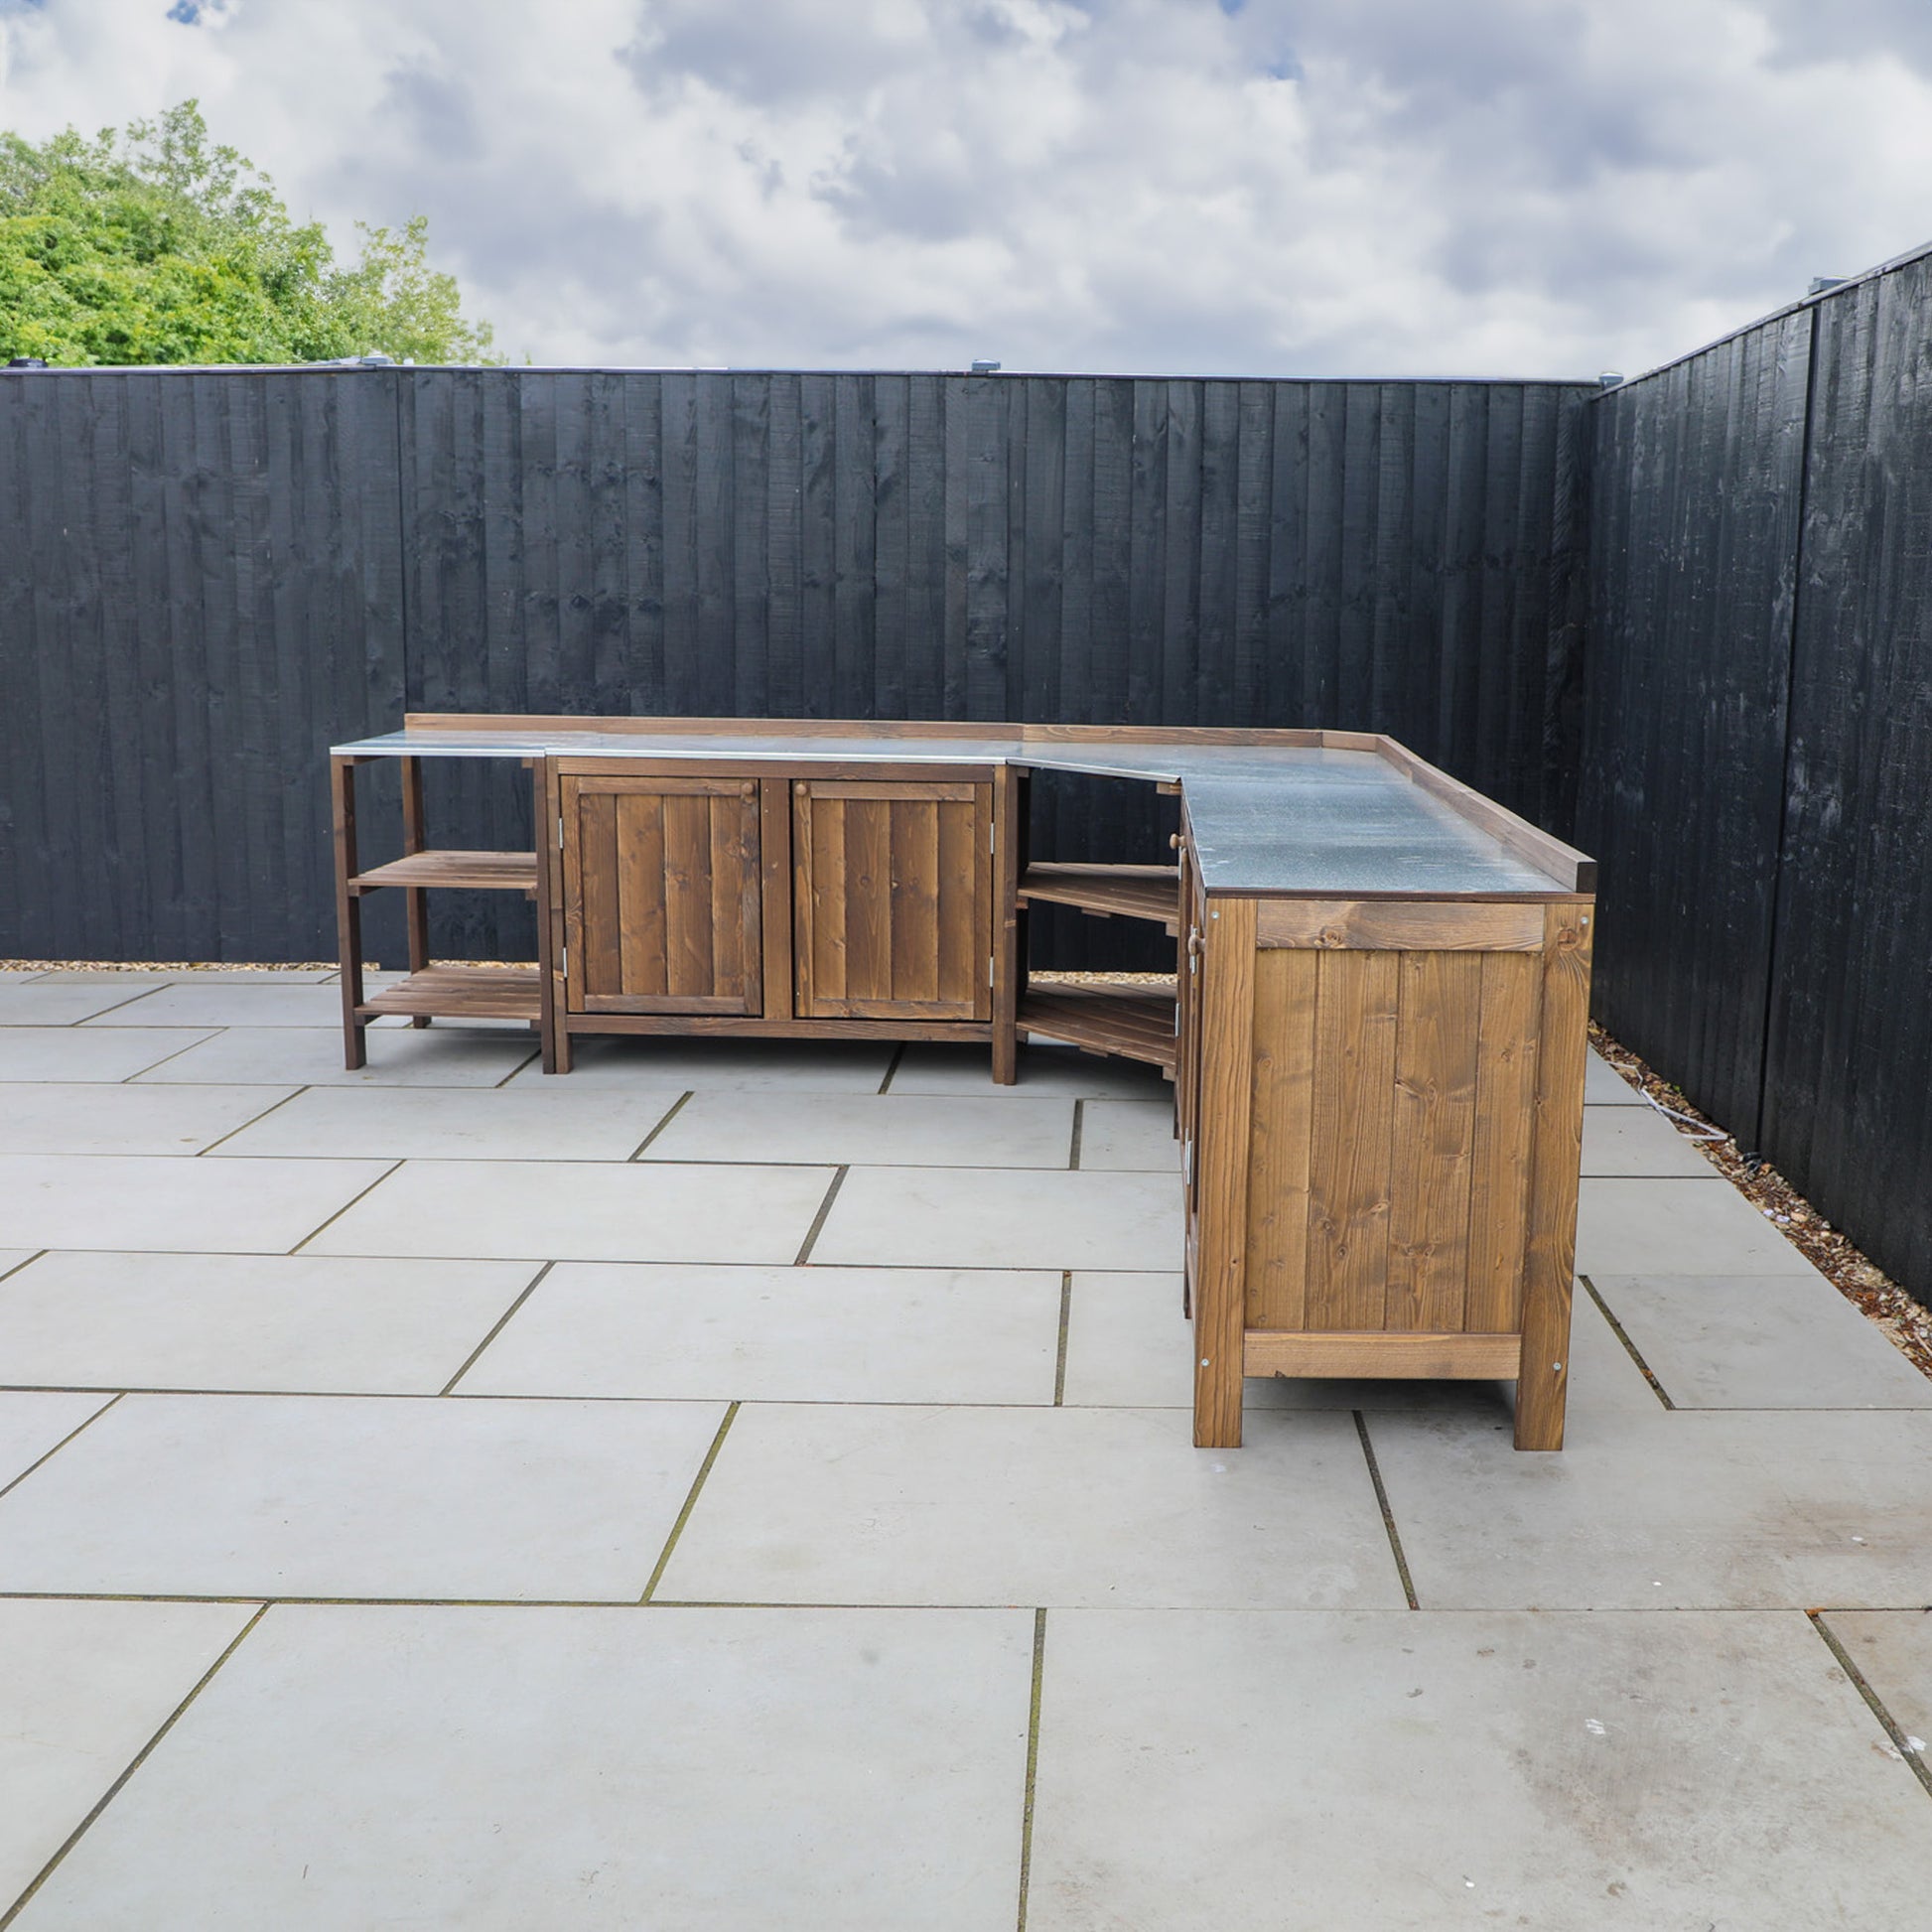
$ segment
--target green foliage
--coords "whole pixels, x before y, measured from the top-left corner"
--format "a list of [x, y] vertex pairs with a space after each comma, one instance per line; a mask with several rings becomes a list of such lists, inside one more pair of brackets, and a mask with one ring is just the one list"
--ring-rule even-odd
[[428, 265], [426, 217], [414, 217], [400, 230], [357, 224], [362, 253], [352, 266], [339, 267], [320, 223], [295, 225], [269, 182], [232, 148], [211, 144], [197, 103], [188, 100], [149, 122], [86, 139], [71, 128], [38, 147], [11, 133], [0, 134], [0, 355], [37, 355], [60, 365], [313, 361], [372, 352], [422, 362], [494, 362], [489, 326], [464, 320], [457, 281]]

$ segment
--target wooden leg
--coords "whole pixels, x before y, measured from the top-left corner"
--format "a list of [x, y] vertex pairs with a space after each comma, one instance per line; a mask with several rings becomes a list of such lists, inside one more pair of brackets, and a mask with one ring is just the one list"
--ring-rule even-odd
[[1225, 900], [1213, 909], [1201, 961], [1202, 993], [1199, 1050], [1202, 1056], [1199, 1116], [1195, 1125], [1195, 1158], [1198, 1163], [1198, 1261], [1193, 1290], [1194, 1443], [1203, 1449], [1241, 1446], [1246, 1293], [1243, 1253], [1246, 1232], [1249, 1150], [1253, 1078], [1255, 902], [1251, 900]]
[[992, 1077], [997, 1085], [1017, 1082], [1017, 1008], [1026, 973], [1026, 919], [1016, 894], [1025, 857], [1027, 794], [1023, 775], [1013, 766], [1003, 766], [997, 771], [993, 794], [995, 861], [993, 868], [995, 957], [993, 1013]]
[[1576, 1229], [1587, 1046], [1587, 1027], [1593, 906], [1584, 902], [1552, 905], [1545, 912], [1542, 1030], [1538, 1056], [1529, 1232], [1525, 1267], [1522, 1352], [1517, 1390], [1514, 1442], [1519, 1450], [1559, 1450], [1564, 1445]]
[[364, 1024], [357, 1013], [362, 1000], [360, 897], [349, 886], [357, 870], [353, 759], [333, 758], [331, 761], [332, 809], [334, 827], [345, 1064], [349, 1071], [361, 1068], [366, 1062]]

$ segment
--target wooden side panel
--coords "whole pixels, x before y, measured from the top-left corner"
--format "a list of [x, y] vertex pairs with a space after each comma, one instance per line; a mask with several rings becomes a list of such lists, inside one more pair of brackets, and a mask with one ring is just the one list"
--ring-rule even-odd
[[1335, 952], [1321, 955], [1316, 1002], [1307, 1297], [1308, 1326], [1318, 1329], [1378, 1329], [1384, 1326], [1392, 1181], [1392, 1139], [1397, 1037], [1398, 954]]
[[566, 777], [561, 780], [564, 849], [568, 1006], [574, 1013], [759, 1014], [761, 1004], [759, 809], [757, 783], [745, 780]]
[[1529, 1234], [1524, 1274], [1523, 1344], [1517, 1394], [1515, 1442], [1517, 1449], [1553, 1450], [1563, 1447], [1568, 1377], [1577, 1210], [1587, 1050], [1587, 1029], [1593, 919], [1588, 905], [1561, 904], [1548, 908], [1536, 1096]]
[[814, 779], [794, 785], [796, 1011], [800, 1018], [990, 1020], [992, 923], [991, 785], [983, 784]]
[[1302, 1329], [1307, 1319], [1307, 1270], [1317, 977], [1321, 962], [1315, 953], [1269, 949], [1256, 953], [1253, 1037], [1253, 1091], [1248, 1201], [1247, 1326], [1264, 1329]]
[[1469, 1267], [1464, 1302], [1466, 1326], [1475, 1331], [1506, 1331], [1519, 1327], [1528, 1211], [1543, 971], [1542, 958], [1518, 955], [1484, 956], [1477, 1035], [1476, 1098], [1471, 1171]]
[[1469, 1246], [1472, 1147], [1475, 1116], [1482, 955], [1457, 952], [1406, 952], [1399, 955], [1397, 1043], [1393, 1105], [1392, 1186], [1385, 1329], [1455, 1332], [1464, 1328], [1464, 1292]]
[[1274, 899], [1261, 901], [1258, 911], [1258, 942], [1261, 946], [1368, 950], [1537, 951], [1544, 943], [1543, 902]]
[[1195, 1353], [1194, 1443], [1198, 1448], [1240, 1446], [1245, 1297], [1244, 1279], [1253, 1073], [1254, 972], [1254, 900], [1235, 898], [1210, 907], [1201, 962], [1200, 1027], [1201, 1083], [1196, 1146], [1198, 1215], [1197, 1254], [1192, 1292]]

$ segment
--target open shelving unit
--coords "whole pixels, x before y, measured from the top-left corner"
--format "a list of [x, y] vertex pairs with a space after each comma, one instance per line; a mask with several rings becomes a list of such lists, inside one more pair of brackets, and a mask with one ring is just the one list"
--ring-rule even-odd
[[[1112, 985], [1104, 981], [1024, 989], [1019, 998], [1015, 1019], [1019, 1032], [1064, 1041], [1089, 1052], [1131, 1058], [1158, 1066], [1170, 1078], [1174, 1077], [1177, 1058], [1175, 994], [1152, 989], [1143, 981]], [[1039, 863], [1025, 868], [1015, 893], [1019, 908], [1041, 903], [1065, 904], [1092, 916], [1135, 918], [1159, 925], [1177, 937], [1180, 913], [1178, 869], [1171, 865]]]
[[[404, 849], [401, 857], [363, 870], [357, 863], [352, 759], [333, 759], [343, 952], [342, 967], [345, 1019], [354, 1043], [351, 1063], [360, 1065], [360, 1028], [370, 1019], [399, 1015], [424, 1028], [434, 1019], [519, 1021], [544, 1033], [547, 1060], [552, 1047], [545, 1007], [545, 973], [542, 963], [528, 966], [432, 961], [429, 954], [427, 893], [432, 890], [515, 892], [538, 903], [546, 886], [537, 851], [484, 851], [428, 847], [426, 843], [420, 759], [401, 759]], [[359, 903], [368, 893], [391, 890], [403, 892], [410, 971], [401, 979], [370, 994], [363, 985]]]

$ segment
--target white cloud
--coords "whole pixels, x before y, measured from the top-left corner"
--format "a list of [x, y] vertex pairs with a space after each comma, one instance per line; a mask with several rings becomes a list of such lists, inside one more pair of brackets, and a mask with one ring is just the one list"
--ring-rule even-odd
[[1803, 0], [353, 0], [309, 9], [240, 0], [170, 12], [170, 0], [0, 0], [0, 121], [28, 135], [116, 124], [199, 94], [213, 129], [272, 173], [294, 209], [332, 224], [429, 214], [434, 247], [512, 353], [549, 361], [949, 367], [992, 354], [1011, 367], [1302, 373], [1588, 375], [1606, 364], [1635, 370], [1932, 232], [1932, 26], [1909, 0], [1840, 0], [1829, 35]]

